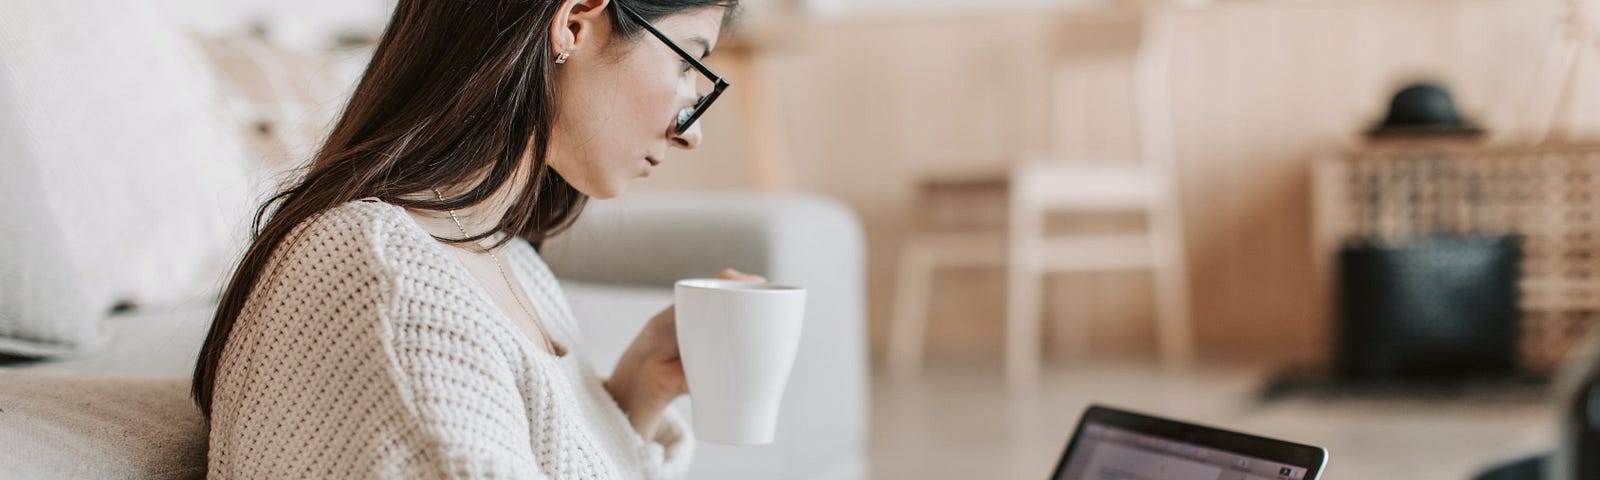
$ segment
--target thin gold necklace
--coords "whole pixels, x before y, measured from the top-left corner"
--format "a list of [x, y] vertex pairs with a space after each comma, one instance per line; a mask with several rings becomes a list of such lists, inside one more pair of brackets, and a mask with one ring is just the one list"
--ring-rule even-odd
[[[531, 320], [543, 339], [545, 346], [550, 354], [559, 356], [555, 346], [543, 324], [541, 318], [533, 313], [531, 308], [523, 302], [522, 295], [518, 295], [516, 286], [496, 251], [499, 249], [488, 250], [495, 263], [512, 296], [519, 306]], [[453, 208], [448, 212], [464, 239], [469, 236]], [[435, 188], [433, 191], [439, 200], [443, 201], [442, 194]]]

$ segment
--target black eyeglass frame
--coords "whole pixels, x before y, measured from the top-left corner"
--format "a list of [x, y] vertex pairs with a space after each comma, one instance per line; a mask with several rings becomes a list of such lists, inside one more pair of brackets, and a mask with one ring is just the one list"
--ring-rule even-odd
[[611, 2], [621, 12], [640, 24], [650, 33], [664, 43], [680, 57], [691, 64], [693, 68], [713, 82], [713, 88], [711, 92], [699, 98], [687, 119], [680, 118], [675, 126], [676, 133], [681, 134], [693, 125], [703, 113], [721, 94], [731, 84], [718, 75], [684, 49], [671, 40], [641, 16], [630, 9], [617, 2]]

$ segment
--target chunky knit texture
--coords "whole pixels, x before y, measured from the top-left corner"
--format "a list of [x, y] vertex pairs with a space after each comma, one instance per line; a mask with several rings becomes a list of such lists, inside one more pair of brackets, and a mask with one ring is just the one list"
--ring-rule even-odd
[[530, 244], [520, 238], [510, 242], [501, 253], [555, 342], [565, 347], [565, 355], [557, 358], [535, 344], [504, 315], [469, 271], [400, 207], [372, 200], [346, 203], [300, 225], [278, 251], [235, 324], [217, 371], [210, 428], [209, 473], [215, 478], [675, 478], [687, 471], [693, 443], [684, 420], [668, 411], [655, 438], [648, 441], [637, 434], [584, 357], [579, 331], [556, 280]]

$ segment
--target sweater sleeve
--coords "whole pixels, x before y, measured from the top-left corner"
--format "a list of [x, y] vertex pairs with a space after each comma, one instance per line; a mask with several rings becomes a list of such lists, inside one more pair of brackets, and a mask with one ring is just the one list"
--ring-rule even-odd
[[650, 438], [645, 438], [634, 429], [623, 410], [597, 382], [595, 389], [612, 402], [605, 402], [607, 420], [603, 423], [613, 430], [622, 439], [638, 467], [642, 478], [653, 480], [670, 480], [687, 478], [696, 443], [688, 422], [676, 410], [670, 406], [663, 411], [654, 435]]
[[[652, 454], [647, 461], [660, 463], [659, 477], [671, 479], [687, 478], [693, 455], [695, 440], [688, 422], [673, 408], [668, 407], [663, 413], [662, 419], [652, 443], [659, 447], [648, 447]], [[655, 451], [660, 451], [659, 458], [656, 458]]]
[[[606, 424], [615, 429], [619, 437], [625, 440], [646, 479], [677, 479], [686, 478], [693, 459], [695, 442], [690, 425], [676, 409], [670, 407], [663, 411], [658, 427], [653, 438], [644, 438], [633, 428], [624, 411], [603, 387], [603, 382], [597, 378], [591, 387], [595, 397], [604, 399], [602, 408], [608, 410]], [[522, 270], [531, 280], [538, 298], [551, 303], [558, 313], [549, 325], [565, 338], [579, 339], [583, 336], [570, 306], [569, 300], [561, 288], [560, 283], [534, 248], [523, 239], [518, 239], [517, 247], [510, 251], [514, 259], [513, 268]], [[594, 375], [592, 366], [586, 363], [585, 368], [589, 375]]]
[[483, 344], [466, 331], [400, 318], [391, 320], [392, 336], [383, 348], [389, 360], [386, 375], [398, 393], [397, 413], [409, 418], [411, 447], [425, 463], [415, 472], [431, 478], [543, 478], [539, 462], [530, 446], [529, 419], [525, 412], [514, 375], [493, 347]]
[[382, 349], [387, 360], [384, 374], [397, 392], [396, 406], [410, 419], [412, 448], [426, 461], [417, 473], [430, 478], [544, 478], [540, 463], [532, 446], [530, 423], [517, 375], [511, 370], [513, 352], [483, 331], [482, 313], [463, 303], [441, 301], [436, 277], [422, 274], [442, 260], [419, 252], [399, 252], [404, 259], [379, 259], [378, 264], [414, 263], [388, 275], [395, 284], [381, 323], [386, 330]]

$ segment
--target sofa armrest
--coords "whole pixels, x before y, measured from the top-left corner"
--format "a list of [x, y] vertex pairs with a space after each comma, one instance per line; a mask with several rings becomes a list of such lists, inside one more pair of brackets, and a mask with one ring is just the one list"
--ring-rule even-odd
[[[540, 252], [557, 277], [585, 282], [669, 287], [678, 279], [712, 276], [725, 267], [766, 276], [774, 282], [786, 282], [785, 274], [797, 274], [812, 262], [859, 267], [862, 258], [861, 233], [853, 211], [836, 201], [808, 195], [766, 195], [743, 193], [657, 193], [617, 199], [591, 201], [574, 228], [548, 241]], [[854, 272], [840, 271], [820, 277], [830, 278]]]
[[[773, 282], [806, 287], [808, 296], [801, 342], [783, 401], [775, 443], [761, 448], [698, 445], [697, 458], [724, 462], [715, 473], [709, 464], [696, 469], [695, 478], [750, 478], [749, 472], [768, 472], [771, 478], [849, 478], [865, 476], [869, 403], [864, 237], [856, 214], [840, 202], [815, 196], [732, 193], [650, 194], [592, 202], [573, 229], [549, 241], [540, 252], [558, 278], [588, 283], [664, 288], [667, 294], [677, 279], [710, 276], [725, 267], [761, 275]], [[597, 318], [579, 321], [617, 321]]]
[[206, 421], [189, 396], [189, 376], [131, 377], [70, 374], [29, 371], [0, 371], [0, 447], [0, 478], [129, 478], [173, 480], [204, 479], [207, 467], [207, 444]]

